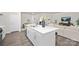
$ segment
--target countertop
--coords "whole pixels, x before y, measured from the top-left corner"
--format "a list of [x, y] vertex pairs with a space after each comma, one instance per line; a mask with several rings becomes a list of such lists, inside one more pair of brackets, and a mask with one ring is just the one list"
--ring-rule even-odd
[[58, 28], [53, 27], [49, 26], [42, 27], [41, 25], [38, 25], [34, 27], [30, 27], [33, 29], [43, 34], [46, 33], [57, 30]]

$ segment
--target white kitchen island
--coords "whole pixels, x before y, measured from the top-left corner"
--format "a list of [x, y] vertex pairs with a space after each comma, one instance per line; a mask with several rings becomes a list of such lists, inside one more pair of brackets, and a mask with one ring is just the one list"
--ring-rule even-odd
[[31, 27], [27, 27], [27, 36], [34, 45], [35, 46], [55, 46], [55, 33], [58, 28], [47, 26], [44, 28], [42, 26], [38, 25], [39, 26]]

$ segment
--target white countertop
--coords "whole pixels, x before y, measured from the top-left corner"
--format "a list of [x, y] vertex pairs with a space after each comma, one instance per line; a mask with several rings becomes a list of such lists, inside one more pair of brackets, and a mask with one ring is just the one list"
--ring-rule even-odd
[[43, 27], [39, 25], [31, 28], [39, 32], [44, 34], [45, 33], [46, 33], [57, 30], [58, 28], [53, 27], [49, 26]]

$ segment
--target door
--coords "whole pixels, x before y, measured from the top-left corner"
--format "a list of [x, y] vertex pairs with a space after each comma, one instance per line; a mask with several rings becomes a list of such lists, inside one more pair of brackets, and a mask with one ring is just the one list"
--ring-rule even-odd
[[21, 26], [20, 20], [21, 22], [20, 17], [20, 16], [16, 14], [17, 15], [10, 15], [10, 25], [9, 23], [10, 27], [10, 32], [17, 31], [21, 30], [20, 29], [20, 24]]

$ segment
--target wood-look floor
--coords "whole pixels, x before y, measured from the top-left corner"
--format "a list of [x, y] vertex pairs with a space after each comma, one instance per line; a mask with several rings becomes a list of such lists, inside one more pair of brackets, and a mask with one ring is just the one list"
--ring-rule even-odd
[[[26, 39], [25, 32], [12, 32], [14, 33], [7, 34], [5, 38], [2, 42], [2, 46], [33, 46], [33, 45], [28, 39], [27, 37]], [[58, 35], [56, 37], [56, 46], [79, 46], [79, 42], [75, 41], [72, 40]]]
[[26, 32], [12, 32], [14, 33], [7, 34], [5, 37], [5, 38], [2, 43], [3, 46], [33, 46], [31, 42], [26, 38], [25, 33]]
[[75, 41], [71, 39], [69, 39], [65, 37], [58, 35], [57, 34], [56, 45], [57, 46], [79, 46], [79, 42]]

